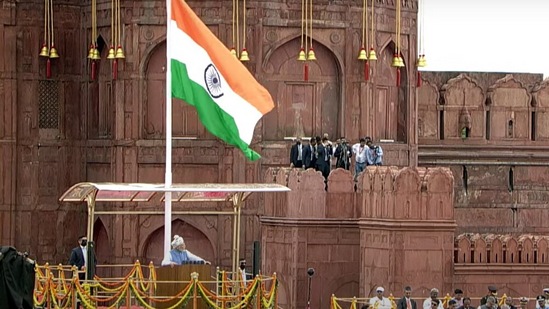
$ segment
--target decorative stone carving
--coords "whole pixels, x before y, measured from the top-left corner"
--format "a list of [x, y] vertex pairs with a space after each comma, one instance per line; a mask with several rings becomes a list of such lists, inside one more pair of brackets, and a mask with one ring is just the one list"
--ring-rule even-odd
[[532, 99], [529, 91], [521, 82], [516, 80], [512, 75], [507, 75], [499, 80], [493, 85], [488, 88], [487, 95], [489, 99], [490, 107], [489, 120], [488, 135], [490, 139], [495, 140], [510, 139], [529, 140], [531, 136], [531, 117], [530, 112]]
[[441, 94], [444, 117], [444, 139], [461, 138], [475, 138], [477, 139], [485, 137], [485, 110], [484, 106], [485, 98], [483, 89], [478, 84], [475, 80], [461, 73], [458, 77], [451, 79], [441, 87]]

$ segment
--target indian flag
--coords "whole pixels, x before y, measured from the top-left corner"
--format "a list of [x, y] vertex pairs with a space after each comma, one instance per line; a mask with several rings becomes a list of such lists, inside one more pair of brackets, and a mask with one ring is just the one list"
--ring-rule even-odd
[[255, 127], [261, 117], [273, 109], [274, 105], [272, 98], [266, 89], [258, 83], [243, 64], [231, 54], [225, 46], [208, 28], [183, 0], [171, 0], [171, 19], [169, 20], [167, 40], [167, 57], [170, 62], [171, 86], [172, 97], [180, 99], [195, 107], [201, 121], [207, 130], [224, 141], [241, 149], [247, 158], [251, 160], [256, 160], [260, 158], [259, 154], [249, 148]]

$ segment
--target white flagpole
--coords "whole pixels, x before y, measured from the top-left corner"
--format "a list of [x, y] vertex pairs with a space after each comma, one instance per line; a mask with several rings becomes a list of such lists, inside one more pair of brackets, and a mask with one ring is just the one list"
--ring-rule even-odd
[[[167, 59], [166, 68], [166, 129], [165, 127], [166, 135], [166, 143], [165, 176], [165, 188], [170, 188], [172, 185], [172, 104], [171, 81], [170, 41], [171, 15], [171, 0], [167, 0], [166, 3], [167, 23], [166, 32], [166, 61]], [[171, 227], [172, 215], [172, 192], [165, 192], [165, 205], [164, 228], [164, 255], [163, 264], [168, 264], [170, 260]]]

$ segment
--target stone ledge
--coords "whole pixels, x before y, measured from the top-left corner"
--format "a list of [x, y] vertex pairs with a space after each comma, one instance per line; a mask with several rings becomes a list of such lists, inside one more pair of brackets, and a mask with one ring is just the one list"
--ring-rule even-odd
[[431, 231], [435, 230], [440, 231], [450, 231], [454, 232], [457, 226], [456, 221], [454, 220], [428, 220], [406, 219], [370, 219], [361, 218], [358, 223], [360, 228], [363, 229], [373, 228], [380, 229], [401, 230], [410, 231]]
[[261, 223], [262, 224], [274, 226], [292, 226], [301, 227], [308, 226], [306, 227], [317, 226], [335, 226], [356, 227], [358, 223], [358, 219], [321, 219], [312, 219], [308, 218], [304, 219], [297, 218], [269, 217], [263, 216], [259, 218]]
[[538, 276], [544, 273], [549, 276], [549, 264], [523, 264], [501, 263], [477, 263], [473, 264], [463, 263], [454, 263], [454, 275], [465, 275], [472, 274], [476, 275], [486, 273], [494, 273], [513, 274], [517, 275], [521, 274], [528, 275], [534, 275]]

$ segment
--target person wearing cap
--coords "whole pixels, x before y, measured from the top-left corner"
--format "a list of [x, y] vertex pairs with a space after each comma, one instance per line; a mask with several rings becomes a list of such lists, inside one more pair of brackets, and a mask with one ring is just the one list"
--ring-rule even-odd
[[454, 295], [452, 299], [456, 301], [456, 307], [460, 307], [463, 306], [463, 292], [460, 288], [454, 290]]
[[494, 286], [488, 286], [489, 293], [480, 300], [480, 304], [481, 306], [486, 304], [487, 300], [487, 298], [491, 296], [495, 298], [496, 302], [495, 301], [496, 305], [498, 301], [497, 298], [497, 288]]
[[432, 301], [437, 300], [437, 308], [440, 309], [444, 309], [443, 306], [443, 302], [438, 299], [439, 291], [437, 288], [433, 288], [430, 292], [430, 297], [426, 299], [425, 300], [423, 303], [423, 308], [425, 309], [429, 309], [433, 308], [434, 309], [432, 306]]
[[397, 309], [417, 309], [417, 304], [415, 300], [411, 298], [412, 289], [409, 285], [404, 288], [404, 297], [400, 298], [397, 302]]
[[[546, 306], [549, 305], [549, 288], [544, 288], [543, 291], [543, 296], [545, 296], [546, 302]], [[540, 302], [536, 302], [536, 309], [539, 309], [540, 308], [539, 303]]]
[[545, 295], [538, 295], [536, 299], [536, 308], [543, 309], [549, 309], [549, 307], [546, 302], [547, 301], [547, 297], [546, 299]]
[[392, 307], [391, 301], [387, 298], [383, 296], [384, 294], [384, 288], [380, 286], [376, 288], [376, 296], [371, 298], [370, 298], [369, 302], [370, 306], [370, 309], [391, 309]]
[[170, 250], [170, 260], [169, 264], [162, 264], [165, 265], [171, 265], [172, 267], [175, 265], [190, 264], [194, 263], [195, 264], [211, 264], [200, 257], [191, 253], [191, 252], [187, 250], [184, 239], [180, 235], [175, 235], [173, 240], [171, 243], [172, 250]]
[[520, 304], [520, 308], [523, 309], [527, 309], [528, 305], [528, 303], [529, 299], [525, 297], [521, 297], [519, 300]]

